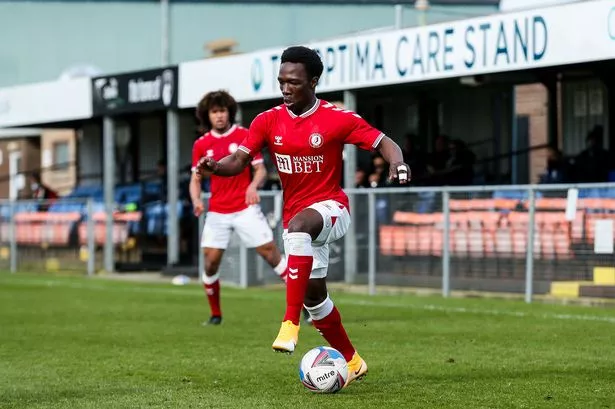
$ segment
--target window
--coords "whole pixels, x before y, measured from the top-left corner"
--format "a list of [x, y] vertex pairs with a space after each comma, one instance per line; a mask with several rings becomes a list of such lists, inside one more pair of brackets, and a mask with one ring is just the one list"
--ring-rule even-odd
[[57, 142], [53, 144], [53, 164], [55, 169], [67, 169], [69, 165], [69, 144], [66, 140], [62, 142]]

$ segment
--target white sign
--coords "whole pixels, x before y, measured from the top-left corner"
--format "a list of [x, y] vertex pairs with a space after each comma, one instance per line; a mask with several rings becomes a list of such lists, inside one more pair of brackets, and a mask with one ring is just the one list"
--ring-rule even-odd
[[60, 122], [90, 118], [92, 115], [91, 86], [89, 77], [70, 80], [31, 84], [0, 89], [0, 128], [18, 126], [25, 126]]
[[[615, 3], [611, 0], [601, 0], [507, 14], [501, 14], [416, 28], [348, 37], [308, 45], [319, 52], [325, 67], [319, 86], [319, 92], [335, 91], [526, 69], [615, 58]], [[280, 97], [277, 80], [282, 49], [271, 49], [247, 54], [184, 63], [179, 65], [180, 75], [179, 107], [194, 107], [205, 92], [224, 88], [232, 93], [238, 101], [264, 100]]]
[[567, 190], [567, 200], [566, 204], [565, 217], [567, 221], [574, 221], [576, 217], [577, 208], [578, 194], [578, 189], [572, 188]]
[[613, 225], [613, 219], [595, 219], [594, 222], [595, 231], [594, 250], [594, 254], [613, 254], [614, 250]]

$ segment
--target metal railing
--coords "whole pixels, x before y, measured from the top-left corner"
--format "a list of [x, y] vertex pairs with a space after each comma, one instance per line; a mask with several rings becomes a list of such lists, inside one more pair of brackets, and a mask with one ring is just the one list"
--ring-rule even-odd
[[[437, 288], [447, 298], [454, 290], [521, 293], [529, 303], [534, 295], [554, 293], [554, 283], [577, 287], [584, 285], [595, 288], [593, 277], [595, 268], [615, 268], [612, 244], [615, 219], [615, 183], [599, 184], [488, 186], [426, 188], [404, 188], [348, 189], [346, 193], [354, 197], [355, 208], [351, 210], [354, 227], [345, 238], [333, 244], [328, 280], [356, 284], [367, 284], [368, 294], [376, 294], [378, 286], [404, 286]], [[269, 267], [250, 249], [245, 249], [238, 239], [231, 243], [223, 261], [222, 278], [241, 287], [277, 282]], [[262, 192], [261, 205], [274, 231], [277, 242], [281, 249], [281, 192]], [[345, 254], [356, 254], [356, 260], [345, 259]], [[347, 246], [355, 251], [343, 251]], [[203, 271], [202, 256], [199, 271]], [[608, 248], [598, 252], [600, 246]]]
[[95, 213], [94, 202], [90, 200], [64, 200], [60, 203], [56, 201], [36, 200], [22, 200], [16, 201], [0, 200], [0, 269], [14, 273], [19, 270], [36, 271], [85, 271], [89, 276], [95, 273], [96, 268]]
[[[612, 281], [615, 276], [615, 257], [613, 253], [613, 238], [615, 230], [615, 183], [601, 184], [488, 186], [429, 188], [402, 188], [350, 189], [346, 192], [353, 197], [351, 212], [353, 227], [344, 238], [330, 244], [329, 281], [366, 285], [369, 295], [386, 286], [429, 288], [438, 290], [446, 297], [456, 290], [519, 293], [530, 303], [536, 294], [569, 294], [597, 296], [605, 276]], [[103, 205], [89, 200], [64, 200], [53, 202], [29, 201], [0, 201], [0, 271], [34, 270], [38, 271], [71, 270], [92, 275], [102, 267], [102, 254], [106, 239], [107, 214]], [[166, 236], [165, 205], [156, 212], [118, 211], [113, 214], [113, 245], [115, 262], [144, 258], [147, 231], [157, 232], [153, 238]], [[252, 249], [246, 249], [234, 234], [220, 267], [223, 282], [245, 287], [280, 282], [272, 270]], [[279, 191], [261, 192], [261, 207], [273, 231], [276, 243], [282, 250], [282, 197]], [[198, 271], [203, 272], [203, 255], [199, 250]], [[203, 215], [199, 220], [199, 234], [205, 219]]]

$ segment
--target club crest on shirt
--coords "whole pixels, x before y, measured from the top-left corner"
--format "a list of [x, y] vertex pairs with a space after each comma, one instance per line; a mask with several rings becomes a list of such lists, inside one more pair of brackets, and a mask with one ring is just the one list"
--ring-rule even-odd
[[238, 145], [235, 143], [231, 143], [228, 148], [229, 152], [232, 153], [236, 152], [238, 148]]
[[323, 136], [318, 133], [314, 133], [310, 135], [309, 139], [309, 143], [312, 148], [318, 148], [322, 146], [323, 142]]

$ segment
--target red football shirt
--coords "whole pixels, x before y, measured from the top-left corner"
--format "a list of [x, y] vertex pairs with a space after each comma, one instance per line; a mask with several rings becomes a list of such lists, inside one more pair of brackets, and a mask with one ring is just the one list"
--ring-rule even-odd
[[[237, 212], [247, 208], [245, 201], [245, 193], [252, 179], [250, 168], [246, 168], [242, 173], [233, 177], [226, 177], [211, 175], [211, 196], [208, 209], [209, 211], [228, 214]], [[234, 124], [226, 133], [220, 134], [212, 130], [208, 132], [194, 142], [192, 153], [192, 170], [195, 171], [197, 164], [202, 157], [211, 157], [217, 161], [235, 152], [240, 144], [248, 135], [248, 130]], [[261, 154], [253, 156], [252, 165], [264, 162]]]
[[348, 198], [340, 186], [343, 164], [342, 156], [344, 144], [354, 144], [365, 150], [375, 149], [384, 136], [382, 132], [372, 127], [358, 115], [351, 111], [345, 110], [325, 101], [317, 100], [313, 108], [298, 117], [282, 104], [257, 116], [251, 124], [248, 137], [238, 148], [255, 158], [266, 145], [277, 167], [283, 189], [284, 207], [283, 223], [286, 228], [289, 221], [300, 211], [317, 202], [334, 199], [348, 208]]

